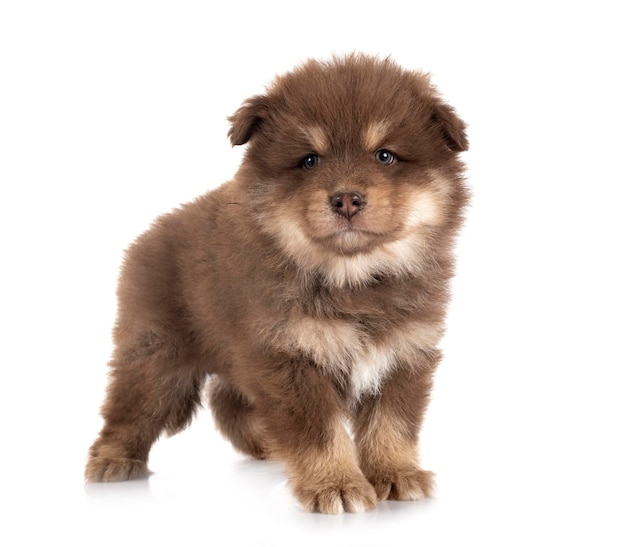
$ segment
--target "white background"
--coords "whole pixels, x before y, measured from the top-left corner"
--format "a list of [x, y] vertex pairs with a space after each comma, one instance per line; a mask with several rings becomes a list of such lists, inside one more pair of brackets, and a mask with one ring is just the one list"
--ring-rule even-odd
[[[4, 0], [0, 5], [0, 321], [1, 544], [169, 545], [378, 545], [402, 542], [412, 545], [626, 545], [625, 355], [624, 166], [625, 126], [624, 19], [618, 2], [325, 2], [199, 2], [75, 1], [37, 2]], [[474, 199], [458, 248], [459, 262], [441, 368], [423, 436], [423, 462], [439, 474], [437, 498], [421, 504], [384, 503], [373, 513], [330, 517], [303, 513], [292, 500], [279, 465], [250, 462], [238, 456], [214, 430], [208, 411], [202, 411], [188, 430], [153, 447], [150, 481], [85, 488], [81, 480], [85, 455], [101, 424], [98, 411], [103, 395], [115, 307], [115, 284], [123, 249], [159, 215], [232, 177], [242, 154], [228, 144], [226, 117], [279, 73], [306, 59], [355, 50], [393, 57], [406, 67], [426, 70], [469, 125], [471, 149], [465, 156]]]

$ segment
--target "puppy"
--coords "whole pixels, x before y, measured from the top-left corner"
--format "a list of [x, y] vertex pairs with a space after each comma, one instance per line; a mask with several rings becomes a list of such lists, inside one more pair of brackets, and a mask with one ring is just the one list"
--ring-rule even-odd
[[188, 425], [199, 403], [208, 377], [208, 399], [217, 427], [238, 450], [255, 458], [283, 461], [293, 492], [305, 509], [325, 513], [358, 512], [374, 508], [378, 500], [417, 500], [432, 494], [433, 476], [418, 464], [418, 437], [440, 353], [437, 347], [443, 332], [449, 280], [453, 271], [452, 248], [467, 197], [459, 153], [468, 148], [463, 121], [438, 96], [424, 74], [403, 70], [393, 62], [356, 54], [324, 62], [310, 61], [274, 81], [265, 94], [250, 98], [231, 118], [230, 139], [233, 145], [248, 144], [244, 160], [233, 180], [157, 220], [128, 250], [118, 288], [119, 308], [107, 398], [103, 406], [104, 427], [90, 450], [85, 476], [88, 481], [119, 481], [146, 476], [149, 448], [164, 431], [172, 435]]

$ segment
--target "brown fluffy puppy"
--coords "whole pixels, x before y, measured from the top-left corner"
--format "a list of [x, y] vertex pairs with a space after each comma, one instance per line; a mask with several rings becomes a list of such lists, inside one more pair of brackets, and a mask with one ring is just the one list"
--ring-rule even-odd
[[276, 80], [264, 95], [252, 97], [230, 118], [232, 145], [248, 144], [244, 162], [232, 181], [161, 218], [128, 250], [119, 285], [119, 310], [108, 394], [103, 408], [104, 426], [91, 451], [85, 474], [88, 481], [116, 481], [145, 476], [150, 447], [164, 430], [171, 435], [187, 426], [199, 403], [206, 379], [210, 376], [209, 399], [217, 427], [238, 449], [257, 458], [271, 458], [284, 462], [293, 492], [306, 509], [326, 513], [355, 512], [374, 508], [377, 499], [416, 500], [432, 493], [432, 474], [421, 469], [418, 459], [418, 436], [440, 352], [436, 347], [442, 335], [449, 282], [453, 266], [452, 246], [467, 198], [458, 153], [468, 148], [462, 120], [438, 97], [424, 74], [403, 70], [391, 61], [353, 55], [326, 62], [311, 61]]

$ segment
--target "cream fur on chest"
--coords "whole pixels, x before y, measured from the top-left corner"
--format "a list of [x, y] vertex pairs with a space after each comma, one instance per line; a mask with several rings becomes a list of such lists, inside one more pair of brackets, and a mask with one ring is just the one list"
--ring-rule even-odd
[[276, 349], [290, 353], [295, 352], [306, 355], [327, 372], [349, 377], [352, 395], [356, 398], [378, 392], [387, 374], [400, 362], [410, 362], [418, 352], [435, 348], [443, 333], [443, 327], [418, 321], [410, 321], [390, 328], [375, 340], [357, 323], [339, 319], [316, 318], [295, 314], [271, 329], [270, 342]]

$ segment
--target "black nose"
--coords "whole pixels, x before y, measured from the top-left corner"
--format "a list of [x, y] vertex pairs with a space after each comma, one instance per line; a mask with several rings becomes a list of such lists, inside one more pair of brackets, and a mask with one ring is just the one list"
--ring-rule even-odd
[[330, 200], [332, 209], [338, 214], [341, 215], [349, 220], [360, 211], [361, 211], [366, 203], [365, 198], [358, 192], [352, 191], [350, 192], [337, 192], [331, 196]]

